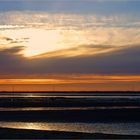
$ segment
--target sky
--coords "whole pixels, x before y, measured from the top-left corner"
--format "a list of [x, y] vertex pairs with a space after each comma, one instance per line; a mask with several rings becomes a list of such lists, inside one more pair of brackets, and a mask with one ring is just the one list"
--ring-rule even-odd
[[93, 90], [97, 91], [102, 90], [140, 90], [140, 20], [140, 0], [0, 0], [0, 91], [9, 91], [13, 90], [13, 85], [16, 90], [24, 90], [28, 91], [33, 90], [48, 90], [61, 90]]

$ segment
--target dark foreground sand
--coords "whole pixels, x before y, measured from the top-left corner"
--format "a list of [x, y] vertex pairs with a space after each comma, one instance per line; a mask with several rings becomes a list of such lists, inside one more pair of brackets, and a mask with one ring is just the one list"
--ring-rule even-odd
[[129, 139], [127, 138], [134, 139], [139, 139], [140, 137], [140, 136], [132, 135], [122, 135], [106, 134], [96, 133], [94, 134], [74, 132], [67, 132], [61, 131], [63, 132], [55, 131], [48, 131], [32, 130], [15, 129], [4, 128], [0, 128], [0, 138], [3, 139], [47, 139], [45, 138], [54, 139], [61, 139], [68, 138], [66, 139], [70, 138], [83, 139]]

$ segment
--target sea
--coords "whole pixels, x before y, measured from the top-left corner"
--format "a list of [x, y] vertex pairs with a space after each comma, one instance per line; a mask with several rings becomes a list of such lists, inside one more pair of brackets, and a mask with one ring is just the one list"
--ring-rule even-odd
[[[0, 107], [0, 114], [2, 114], [6, 112], [10, 112], [18, 114], [18, 112], [25, 112], [27, 113], [33, 111], [33, 112], [40, 111], [50, 111], [48, 112], [55, 111], [62, 111], [64, 112], [69, 110], [72, 111], [85, 111], [85, 115], [89, 115], [91, 114], [86, 114], [86, 111], [95, 111], [97, 110], [101, 112], [105, 110], [110, 110], [127, 109], [129, 113], [129, 109], [133, 110], [138, 109], [140, 109], [140, 94], [138, 93], [1, 93], [0, 96], [0, 100], [3, 100], [9, 104], [9, 102], [11, 106], [3, 106], [1, 102]], [[78, 116], [80, 121], [78, 121], [78, 119], [74, 121], [69, 121], [69, 119], [61, 120], [52, 119], [51, 121], [46, 119], [45, 121], [38, 118], [38, 120], [32, 120], [31, 117], [26, 119], [26, 121], [21, 119], [23, 118], [17, 120], [8, 118], [8, 120], [0, 117], [0, 128], [9, 128], [24, 129], [39, 130], [60, 131], [73, 132], [96, 133], [110, 134], [133, 135], [140, 135], [140, 120], [136, 119], [135, 121], [135, 116], [130, 120], [121, 119], [117, 119], [117, 121], [111, 120], [109, 121], [103, 118], [102, 120], [94, 120], [94, 118], [90, 120], [84, 121], [80, 120], [80, 115]], [[61, 100], [60, 105], [65, 98], [66, 100], [66, 106], [60, 106], [49, 106], [45, 106], [44, 104], [40, 106], [39, 103], [44, 102], [45, 98], [48, 102], [48, 99], [52, 98], [56, 100], [51, 100], [51, 103], [57, 101], [59, 103], [58, 99]], [[73, 101], [84, 101], [81, 103], [89, 102], [90, 100], [90, 104], [89, 106], [81, 104], [72, 106], [71, 105]], [[34, 102], [34, 100], [37, 101], [38, 106], [26, 105], [29, 101]], [[19, 106], [22, 99], [24, 99], [24, 102], [25, 106]], [[13, 102], [16, 102], [14, 101], [18, 102], [18, 106], [12, 106]], [[105, 104], [97, 105], [96, 106], [96, 102], [99, 103], [105, 102], [103, 103]], [[67, 101], [71, 100], [71, 104], [67, 105]], [[111, 105], [106, 105], [106, 103], [111, 103]], [[94, 103], [92, 106], [91, 101], [95, 102]], [[14, 115], [10, 117], [13, 119]], [[73, 117], [74, 116], [69, 116], [69, 118]], [[40, 114], [40, 116], [45, 114]], [[36, 100], [39, 99], [39, 102]], [[28, 102], [25, 101], [28, 100]]]

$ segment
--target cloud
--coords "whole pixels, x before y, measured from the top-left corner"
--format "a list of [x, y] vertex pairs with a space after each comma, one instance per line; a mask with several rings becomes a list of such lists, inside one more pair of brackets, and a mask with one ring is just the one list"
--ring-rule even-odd
[[1, 75], [6, 74], [10, 74], [12, 73], [17, 74], [23, 71], [21, 70], [23, 69], [24, 71], [25, 67], [25, 66], [22, 65], [25, 63], [26, 59], [23, 57], [22, 56], [20, 53], [24, 48], [23, 46], [15, 46], [17, 47], [2, 49], [0, 49], [0, 73]]
[[[115, 15], [117, 16], [111, 15], [110, 16], [91, 14], [87, 15], [83, 14], [79, 15], [80, 14], [57, 13], [35, 12], [27, 11], [19, 12], [12, 11], [14, 12], [0, 12], [0, 33], [1, 31], [0, 40], [0, 48], [5, 48], [17, 46], [26, 46], [23, 53], [27, 57], [37, 55], [44, 53], [62, 49], [71, 48], [67, 53], [65, 50], [59, 51], [59, 55], [64, 55], [70, 56], [74, 56], [78, 54], [80, 55], [84, 53], [87, 54], [95, 52], [100, 52], [99, 53], [103, 52], [108, 51], [108, 49], [104, 50], [99, 48], [95, 48], [95, 45], [105, 46], [106, 45], [111, 46], [115, 49], [120, 46], [125, 46], [129, 44], [140, 44], [140, 25], [139, 18], [134, 16], [128, 15]], [[87, 44], [88, 49], [82, 47], [83, 44]], [[94, 45], [94, 49], [89, 47], [90, 43]], [[54, 52], [48, 55], [51, 57], [56, 54]], [[76, 48], [76, 51], [72, 48], [76, 46], [81, 46]]]
[[59, 50], [46, 53], [45, 53], [31, 57], [30, 57], [31, 59], [44, 58], [44, 57], [47, 58], [52, 58], [54, 57], [59, 58], [63, 57], [68, 58], [73, 57], [88, 56], [93, 55], [91, 56], [96, 55], [106, 53], [114, 51], [120, 49], [120, 47], [116, 47], [114, 48], [113, 46], [107, 45], [97, 45], [92, 44], [88, 45], [81, 45], [76, 47], [72, 47], [67, 49], [63, 49]]
[[[39, 66], [40, 67], [36, 68], [36, 72], [46, 73], [46, 71], [49, 73], [85, 73], [104, 74], [139, 74], [140, 68], [139, 64], [140, 62], [140, 55], [139, 57], [140, 50], [140, 46], [138, 45], [129, 47], [121, 47], [125, 49], [122, 49], [108, 53], [103, 53], [96, 55], [84, 55], [72, 57], [65, 57], [65, 56], [45, 58], [33, 59], [32, 62], [32, 67], [35, 67], [33, 66], [36, 62]], [[89, 48], [89, 54], [91, 50]], [[44, 66], [44, 68], [40, 68], [43, 66]], [[88, 50], [88, 47], [85, 48]], [[68, 49], [66, 52], [68, 53]]]
[[77, 29], [83, 28], [100, 27], [127, 27], [125, 28], [132, 27], [138, 28], [140, 27], [140, 23], [139, 16], [134, 16], [126, 14], [106, 15], [102, 15], [95, 13], [87, 14], [67, 13], [53, 13], [45, 12], [27, 11], [13, 11], [9, 12], [0, 12], [0, 25], [1, 23], [0, 29], [4, 29], [2, 30], [9, 29], [22, 29], [28, 27], [44, 27], [44, 25], [46, 25], [45, 28], [50, 27], [54, 28], [59, 26], [60, 27], [65, 28], [69, 27]]
[[[25, 48], [23, 47], [16, 47], [8, 49], [4, 49], [0, 51], [0, 64], [1, 68], [0, 71], [0, 75], [8, 74], [8, 75], [12, 74], [16, 77], [21, 76], [19, 75], [32, 76], [36, 76], [38, 75], [45, 76], [49, 74], [71, 74], [75, 73], [80, 74], [98, 74], [102, 75], [107, 74], [140, 74], [140, 45], [135, 45], [131, 46], [123, 47], [125, 49], [121, 49], [107, 53], [101, 53], [94, 55], [95, 54], [74, 56], [67, 57], [64, 55], [56, 55], [59, 51], [54, 53], [56, 54], [54, 55], [48, 53], [48, 54], [45, 55], [50, 55], [50, 57], [43, 56], [30, 59], [24, 57], [19, 53]], [[68, 53], [72, 51], [77, 51], [77, 47], [72, 49], [74, 50], [70, 49], [65, 50], [67, 54]], [[87, 52], [91, 53], [91, 46], [85, 46]], [[78, 51], [81, 51], [79, 46]], [[84, 48], [82, 47], [81, 47], [82, 50]], [[64, 53], [64, 49], [62, 52]]]

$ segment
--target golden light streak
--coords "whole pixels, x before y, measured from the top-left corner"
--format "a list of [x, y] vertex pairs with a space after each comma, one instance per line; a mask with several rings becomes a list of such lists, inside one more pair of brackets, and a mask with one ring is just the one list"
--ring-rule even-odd
[[50, 76], [51, 77], [50, 79], [48, 75], [48, 78], [43, 78], [34, 79], [36, 78], [26, 79], [0, 79], [0, 83], [1, 85], [8, 84], [49, 84], [67, 84], [95, 84], [112, 83], [127, 83], [140, 82], [140, 75], [91, 75], [93, 74], [86, 75], [82, 75], [78, 74], [80, 75], [54, 75]]

